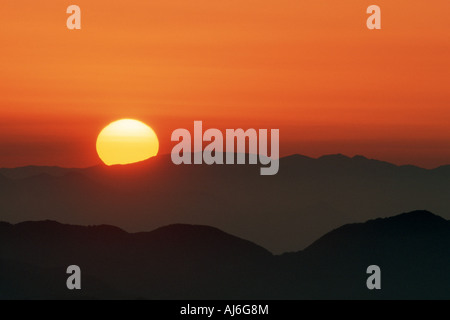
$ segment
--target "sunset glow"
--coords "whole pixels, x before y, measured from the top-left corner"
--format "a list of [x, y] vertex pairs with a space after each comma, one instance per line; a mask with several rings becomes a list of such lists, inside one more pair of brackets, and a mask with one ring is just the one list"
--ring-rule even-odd
[[98, 154], [104, 163], [108, 165], [123, 164], [127, 164], [142, 161], [154, 156], [158, 153], [159, 143], [155, 132], [148, 126], [140, 121], [129, 119], [123, 119], [110, 124], [102, 130], [98, 137], [96, 146]]
[[280, 150], [282, 156], [297, 153], [315, 157], [331, 153], [359, 154], [400, 164], [409, 163], [429, 167], [450, 163], [450, 58], [450, 26], [448, 19], [450, 0], [435, 0], [431, 6], [419, 1], [375, 1], [383, 10], [383, 29], [373, 32], [366, 27], [366, 7], [373, 3], [356, 0], [296, 1], [291, 0], [231, 1], [186, 0], [124, 1], [120, 2], [79, 0], [75, 3], [82, 9], [82, 30], [72, 31], [66, 28], [66, 7], [70, 3], [3, 0], [0, 18], [7, 31], [0, 33], [0, 63], [1, 75], [0, 98], [0, 149], [2, 153], [0, 167], [30, 165], [90, 166], [99, 162], [92, 142], [105, 124], [126, 115], [144, 121], [150, 120], [159, 137], [161, 153], [171, 153], [170, 135], [173, 129], [190, 126], [196, 118], [213, 128], [279, 128], [282, 135]]

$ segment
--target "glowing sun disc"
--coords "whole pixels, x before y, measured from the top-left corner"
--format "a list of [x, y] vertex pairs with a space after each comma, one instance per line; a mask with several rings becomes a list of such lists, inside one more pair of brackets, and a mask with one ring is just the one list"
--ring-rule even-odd
[[102, 130], [98, 136], [96, 146], [97, 152], [100, 158], [106, 165], [127, 164], [142, 161], [157, 155], [159, 148], [159, 141], [153, 129], [141, 121], [130, 119], [122, 119], [111, 123]]

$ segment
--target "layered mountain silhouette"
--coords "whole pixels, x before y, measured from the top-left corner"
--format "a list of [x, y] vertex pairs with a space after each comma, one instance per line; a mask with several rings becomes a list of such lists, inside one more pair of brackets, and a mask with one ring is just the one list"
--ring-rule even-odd
[[[247, 293], [247, 288], [238, 282], [247, 277], [250, 284], [256, 275], [255, 269], [267, 264], [272, 255], [266, 250], [254, 244], [227, 234], [217, 229], [205, 226], [175, 225], [160, 228], [152, 232], [130, 234], [118, 228], [110, 226], [85, 227], [61, 224], [53, 221], [19, 223], [15, 225], [4, 224], [0, 225], [0, 259], [7, 262], [6, 269], [1, 271], [7, 282], [7, 286], [1, 285], [2, 291], [0, 297], [8, 298], [9, 292], [3, 288], [14, 288], [11, 278], [19, 282], [19, 288], [28, 288], [35, 292], [40, 289], [42, 294], [33, 297], [54, 297], [55, 293], [64, 293], [63, 298], [67, 297], [66, 281], [66, 268], [70, 265], [79, 265], [85, 274], [95, 281], [83, 281], [85, 288], [80, 292], [75, 291], [75, 298], [111, 298], [193, 298], [218, 298], [222, 296], [242, 296]], [[52, 279], [50, 288], [43, 284], [43, 279]], [[31, 276], [43, 273], [43, 277]], [[15, 297], [20, 297], [14, 289]], [[26, 294], [24, 298], [33, 298]], [[1, 268], [6, 268], [2, 261]], [[56, 277], [45, 277], [52, 274]], [[34, 270], [31, 266], [39, 267]]]
[[[345, 225], [325, 235], [301, 252], [285, 254], [281, 257], [291, 276], [288, 281], [297, 286], [287, 293], [287, 297], [305, 298], [362, 299], [448, 299], [450, 295], [450, 257], [449, 253], [450, 239], [450, 222], [427, 211], [415, 211], [388, 218], [371, 220], [365, 223], [351, 224]], [[382, 279], [382, 290], [367, 290], [366, 281], [368, 275], [364, 272], [370, 264], [381, 267]], [[298, 292], [296, 288], [303, 288]]]
[[423, 208], [439, 214], [446, 219], [450, 219], [450, 203], [447, 198], [450, 191], [450, 165], [430, 170], [409, 166], [399, 166], [358, 156], [352, 158], [341, 155], [324, 156], [316, 159], [298, 155], [281, 158], [279, 174], [272, 176], [260, 176], [259, 165], [173, 165], [169, 156], [162, 155], [143, 162], [131, 165], [108, 167], [102, 165], [84, 169], [67, 169], [55, 167], [29, 167], [9, 169], [0, 169], [0, 219], [14, 223], [33, 220], [55, 220], [65, 223], [85, 225], [100, 224], [115, 225], [130, 232], [144, 231], [176, 223], [209, 225], [254, 242], [275, 253], [298, 250], [306, 247], [323, 234], [341, 225]]
[[[448, 253], [450, 244], [450, 222], [427, 211], [415, 211], [388, 218], [371, 220], [364, 223], [348, 224], [328, 233], [303, 250], [276, 256], [259, 246], [211, 227], [180, 224], [159, 228], [150, 232], [128, 233], [118, 228], [104, 225], [87, 227], [61, 224], [53, 221], [27, 222], [16, 224], [0, 223], [0, 298], [5, 299], [173, 299], [318, 299], [450, 299], [450, 257]], [[82, 291], [70, 291], [66, 289], [66, 267], [73, 264], [80, 266], [82, 271]], [[366, 270], [369, 265], [378, 265], [381, 269], [381, 290], [368, 290], [366, 286]]]

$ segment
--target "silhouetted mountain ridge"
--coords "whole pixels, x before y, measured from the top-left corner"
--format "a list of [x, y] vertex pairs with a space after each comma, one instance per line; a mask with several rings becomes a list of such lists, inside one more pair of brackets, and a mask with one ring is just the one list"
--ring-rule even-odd
[[411, 239], [420, 241], [421, 237], [427, 236], [428, 240], [436, 238], [440, 240], [442, 235], [450, 237], [450, 221], [444, 219], [426, 210], [418, 210], [400, 214], [392, 217], [370, 220], [364, 223], [347, 224], [328, 233], [312, 244], [304, 250], [305, 252], [325, 247], [327, 251], [331, 246], [352, 247], [356, 241], [359, 246], [363, 244], [368, 246], [379, 241], [386, 238], [395, 239], [400, 239], [404, 241]]
[[[445, 169], [450, 169], [450, 165], [443, 165], [433, 169], [427, 169], [412, 165], [397, 165], [384, 161], [368, 158], [362, 155], [356, 155], [352, 157], [342, 154], [336, 154], [324, 155], [317, 158], [310, 157], [299, 154], [294, 154], [280, 158], [280, 162], [293, 163], [300, 165], [306, 163], [321, 163], [322, 165], [339, 163], [347, 165], [356, 164], [370, 164], [374, 166], [378, 165], [380, 166], [400, 168], [411, 168], [429, 171]], [[96, 166], [85, 168], [69, 168], [54, 166], [28, 166], [13, 168], [0, 168], [0, 177], [5, 177], [9, 179], [21, 179], [38, 175], [43, 174], [59, 177], [67, 175], [69, 173], [79, 172], [80, 173], [104, 168], [104, 165], [96, 165]], [[129, 168], [133, 167], [138, 168], [148, 168], [153, 166], [157, 162], [169, 163], [170, 155], [166, 154], [137, 163], [128, 165], [117, 165], [109, 167], [119, 170], [122, 168]]]
[[41, 233], [44, 231], [48, 233], [65, 234], [74, 234], [78, 232], [93, 233], [97, 233], [110, 234], [111, 236], [118, 235], [123, 235], [128, 233], [123, 230], [115, 226], [107, 225], [84, 226], [64, 224], [56, 221], [50, 220], [46, 220], [42, 221], [27, 221], [15, 224], [16, 225], [8, 224], [11, 228], [12, 226], [20, 232], [30, 232], [37, 231]]
[[85, 225], [109, 224], [117, 226], [131, 232], [139, 232], [177, 223], [212, 226], [255, 242], [276, 253], [296, 250], [304, 248], [326, 232], [348, 223], [361, 222], [379, 217], [380, 212], [388, 215], [423, 208], [439, 213], [446, 219], [450, 219], [450, 204], [447, 197], [450, 192], [450, 166], [445, 166], [430, 170], [411, 166], [399, 166], [361, 156], [328, 155], [316, 159], [298, 155], [287, 156], [280, 160], [280, 172], [274, 176], [260, 176], [259, 165], [173, 165], [169, 155], [162, 155], [136, 164], [110, 167], [103, 165], [82, 169], [69, 169], [49, 167], [31, 167], [12, 169], [1, 169], [3, 173], [17, 179], [0, 179], [0, 219], [16, 223], [21, 221], [50, 219], [72, 224]]
[[[236, 256], [247, 255], [248, 259], [250, 254], [254, 258], [260, 257], [263, 258], [273, 256], [269, 251], [249, 241], [232, 236], [216, 228], [208, 226], [191, 225], [185, 224], [175, 224], [156, 229], [155, 231], [137, 233], [135, 237], [143, 238], [147, 241], [157, 244], [162, 243], [166, 245], [170, 244], [173, 248], [178, 246], [180, 242], [197, 250], [201, 249], [205, 252], [216, 252], [222, 256]], [[212, 241], [205, 241], [205, 239], [215, 239]]]
[[14, 168], [0, 168], [0, 173], [11, 179], [21, 179], [32, 176], [38, 175], [42, 173], [46, 173], [50, 175], [57, 176], [61, 176], [71, 171], [77, 171], [83, 169], [73, 168], [67, 168], [55, 166], [37, 166], [31, 165], [29, 166], [20, 167]]
[[[118, 292], [125, 292], [129, 298], [145, 297], [150, 298], [209, 298], [248, 294], [248, 288], [242, 287], [235, 292], [233, 288], [240, 285], [236, 282], [245, 277], [248, 283], [253, 283], [260, 267], [268, 263], [272, 256], [268, 251], [250, 242], [225, 233], [215, 228], [205, 226], [177, 225], [163, 227], [153, 231], [132, 234], [115, 227], [105, 225], [88, 227], [62, 224], [54, 221], [21, 222], [15, 225], [0, 224], [0, 260], [10, 261], [10, 265], [16, 263], [36, 266], [37, 271], [32, 271], [36, 274], [42, 271], [48, 276], [50, 269], [58, 271], [62, 278], [68, 265], [78, 264], [84, 273], [99, 283], [106, 283], [112, 287], [111, 297]], [[46, 288], [42, 288], [42, 295], [53, 296]], [[229, 284], [229, 287], [217, 293], [215, 286], [226, 288]], [[29, 286], [40, 285], [37, 280]], [[96, 293], [87, 291], [88, 296]], [[21, 283], [21, 288], [27, 284]], [[100, 288], [95, 283], [94, 288]], [[20, 278], [17, 274], [14, 279]]]
[[[0, 222], [0, 227], [3, 228], [3, 235], [10, 235], [19, 234], [24, 235], [28, 242], [33, 237], [33, 242], [38, 241], [44, 241], [48, 243], [53, 243], [53, 241], [63, 242], [67, 239], [83, 241], [83, 237], [89, 237], [91, 240], [95, 235], [99, 240], [107, 242], [111, 240], [115, 241], [119, 240], [131, 243], [141, 243], [154, 247], [171, 245], [172, 246], [202, 246], [210, 247], [215, 250], [219, 247], [223, 251], [237, 252], [243, 248], [249, 253], [253, 250], [256, 255], [267, 256], [272, 256], [267, 250], [248, 241], [230, 235], [214, 227], [182, 224], [176, 224], [162, 227], [150, 232], [129, 233], [117, 227], [108, 225], [84, 226], [63, 224], [56, 221], [48, 220], [43, 221], [28, 221], [15, 224], [11, 224], [4, 222]], [[17, 237], [16, 240], [21, 241]]]
[[[381, 218], [365, 222], [345, 225], [326, 234], [302, 251], [284, 254], [280, 258], [286, 277], [280, 286], [285, 289], [285, 298], [312, 299], [448, 299], [450, 294], [448, 289], [450, 285], [450, 257], [447, 252], [450, 245], [450, 222], [427, 211], [421, 210], [386, 218]], [[371, 291], [364, 285], [367, 278], [366, 270], [369, 265], [377, 265], [381, 269], [382, 289]]]
[[[362, 223], [348, 224], [329, 232], [303, 251], [275, 256], [264, 249], [250, 242], [233, 236], [213, 227], [178, 224], [162, 227], [153, 231], [131, 234], [112, 226], [104, 225], [88, 227], [62, 224], [54, 221], [23, 222], [15, 225], [0, 222], [0, 298], [82, 298], [219, 299], [404, 299], [448, 299], [450, 282], [450, 258], [448, 254], [450, 243], [450, 222], [425, 210], [420, 210], [391, 217], [372, 220]], [[75, 263], [83, 269], [83, 292], [70, 292], [65, 289], [65, 267]], [[382, 269], [382, 290], [368, 290], [366, 286], [366, 268], [374, 263]]]

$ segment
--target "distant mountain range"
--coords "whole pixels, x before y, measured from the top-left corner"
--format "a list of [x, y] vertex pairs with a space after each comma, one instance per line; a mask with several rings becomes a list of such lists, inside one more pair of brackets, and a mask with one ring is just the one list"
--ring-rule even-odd
[[[328, 233], [303, 250], [276, 256], [259, 246], [211, 227], [178, 224], [159, 228], [151, 232], [131, 234], [113, 226], [78, 226], [61, 224], [53, 221], [25, 222], [17, 224], [0, 223], [0, 299], [83, 299], [317, 299], [450, 299], [450, 222], [427, 211], [415, 211], [388, 218], [371, 220], [365, 223], [348, 224]], [[73, 264], [80, 265], [82, 272], [82, 291], [70, 291], [66, 289], [66, 267]], [[368, 290], [366, 286], [366, 268], [374, 264], [381, 268], [381, 290]]]
[[0, 219], [14, 223], [33, 220], [55, 220], [67, 223], [84, 225], [101, 224], [115, 225], [132, 232], [149, 230], [176, 223], [210, 225], [263, 246], [272, 252], [279, 253], [305, 248], [324, 233], [343, 224], [362, 221], [418, 209], [426, 209], [450, 219], [450, 165], [430, 170], [409, 166], [399, 166], [358, 156], [351, 158], [341, 155], [324, 156], [316, 159], [295, 155], [280, 159], [280, 172], [274, 176], [259, 176], [259, 166], [243, 165], [173, 165], [169, 156], [159, 156], [134, 165], [107, 167], [99, 166], [83, 169], [67, 169], [56, 167], [28, 167], [9, 169], [0, 169]]

